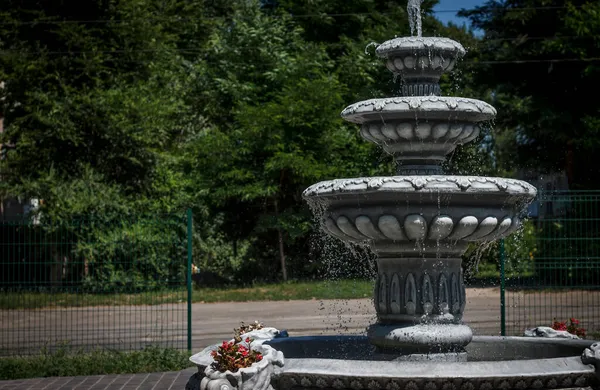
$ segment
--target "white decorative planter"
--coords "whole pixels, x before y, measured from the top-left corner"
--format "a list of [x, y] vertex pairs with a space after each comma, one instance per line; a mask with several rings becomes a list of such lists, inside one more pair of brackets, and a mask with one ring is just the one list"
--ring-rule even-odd
[[251, 347], [262, 354], [263, 359], [247, 368], [243, 368], [235, 372], [228, 371], [221, 372], [209, 366], [204, 371], [205, 376], [202, 380], [200, 386], [200, 390], [272, 390], [271, 382], [271, 378], [274, 372], [275, 366], [282, 367], [284, 364], [284, 358], [282, 353], [267, 345], [257, 344], [252, 343]]
[[534, 328], [524, 330], [524, 337], [537, 337], [556, 338], [575, 339], [579, 339], [579, 337], [566, 331], [555, 330], [549, 327], [542, 326]]

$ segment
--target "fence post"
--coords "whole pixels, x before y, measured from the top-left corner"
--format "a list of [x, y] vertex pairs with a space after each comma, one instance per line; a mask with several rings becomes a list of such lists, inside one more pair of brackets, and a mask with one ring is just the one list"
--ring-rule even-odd
[[500, 273], [500, 311], [501, 333], [502, 336], [506, 336], [506, 316], [505, 293], [505, 250], [504, 239], [499, 240], [499, 251]]
[[187, 347], [189, 353], [192, 349], [192, 263], [193, 241], [193, 217], [192, 210], [188, 208], [187, 213]]

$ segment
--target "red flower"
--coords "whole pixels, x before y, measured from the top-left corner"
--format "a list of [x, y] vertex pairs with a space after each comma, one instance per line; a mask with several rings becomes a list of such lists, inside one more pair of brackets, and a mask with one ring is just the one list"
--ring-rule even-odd
[[565, 331], [583, 338], [586, 336], [586, 332], [584, 328], [578, 327], [580, 321], [575, 318], [569, 318], [569, 325], [565, 322], [559, 322], [555, 320], [552, 325], [553, 329], [561, 331]]
[[[250, 349], [249, 346], [244, 345], [240, 343], [230, 342], [224, 341], [216, 351], [211, 352], [214, 361], [212, 366], [216, 369], [222, 372], [228, 371], [235, 372], [241, 368], [245, 368], [250, 366], [254, 363], [262, 360], [262, 355], [258, 352]], [[246, 339], [251, 342], [251, 339]]]

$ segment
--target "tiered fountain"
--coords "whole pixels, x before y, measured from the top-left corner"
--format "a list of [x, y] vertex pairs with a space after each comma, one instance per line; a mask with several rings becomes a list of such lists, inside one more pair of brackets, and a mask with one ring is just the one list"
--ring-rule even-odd
[[470, 328], [460, 323], [466, 300], [460, 259], [470, 242], [493, 241], [509, 234], [519, 227], [519, 215], [536, 194], [536, 189], [526, 182], [499, 178], [443, 175], [441, 164], [456, 147], [476, 139], [480, 133], [480, 123], [493, 119], [496, 113], [493, 107], [479, 100], [440, 96], [439, 80], [442, 73], [452, 69], [465, 50], [459, 43], [446, 38], [420, 38], [420, 14], [419, 10], [411, 12], [415, 19], [410, 28], [419, 32], [417, 37], [397, 38], [378, 45], [376, 54], [385, 60], [388, 69], [403, 78], [402, 96], [364, 101], [348, 106], [341, 114], [345, 120], [361, 125], [362, 137], [381, 146], [397, 160], [399, 176], [340, 179], [318, 183], [304, 191], [304, 198], [324, 210], [323, 227], [326, 232], [344, 241], [368, 244], [377, 255], [378, 275], [374, 298], [379, 322], [369, 328], [369, 341], [383, 351], [397, 350], [399, 358], [411, 360], [418, 359], [467, 360], [463, 348], [473, 339]]
[[470, 242], [489, 242], [507, 236], [519, 227], [521, 213], [537, 194], [535, 188], [524, 181], [489, 177], [444, 175], [441, 164], [457, 146], [478, 138], [481, 124], [494, 118], [496, 110], [480, 100], [440, 96], [439, 77], [451, 69], [466, 50], [458, 43], [446, 38], [424, 38], [420, 36], [420, 11], [410, 7], [411, 26], [418, 36], [390, 40], [378, 46], [375, 53], [385, 61], [388, 69], [403, 79], [402, 96], [364, 101], [348, 106], [341, 114], [345, 120], [361, 125], [361, 135], [393, 155], [399, 166], [397, 176], [338, 179], [315, 184], [304, 192], [304, 198], [322, 213], [322, 226], [324, 231], [346, 242], [366, 244], [377, 254], [378, 275], [374, 295], [378, 321], [368, 329], [368, 336], [306, 337], [279, 338], [266, 342], [285, 354], [285, 366], [273, 375], [272, 386], [282, 389], [348, 388], [355, 389], [455, 390], [528, 389], [582, 387], [596, 382], [594, 367], [598, 346], [588, 341], [508, 337], [473, 337], [471, 329], [460, 321], [467, 302], [460, 259]]

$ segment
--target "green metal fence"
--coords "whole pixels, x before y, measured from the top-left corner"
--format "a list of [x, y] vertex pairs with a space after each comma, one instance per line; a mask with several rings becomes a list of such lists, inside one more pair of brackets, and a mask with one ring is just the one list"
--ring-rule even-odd
[[[589, 337], [598, 338], [600, 330], [600, 191], [578, 192], [542, 192], [538, 197], [534, 215], [530, 221], [530, 239], [523, 243], [524, 247], [512, 245], [513, 253], [501, 250], [501, 307], [502, 333], [508, 335], [522, 335], [525, 329], [537, 326], [551, 326], [554, 320], [567, 321], [571, 318], [576, 318], [587, 331]], [[506, 268], [519, 267], [519, 272], [510, 274]], [[518, 257], [517, 261], [508, 259]]]
[[74, 221], [50, 220], [44, 217], [0, 220], [0, 356], [38, 353], [42, 350], [54, 350], [58, 348], [88, 349], [105, 348], [124, 350], [136, 350], [149, 345], [191, 350], [191, 211], [184, 215], [142, 216], [121, 216], [117, 218], [84, 218]]

